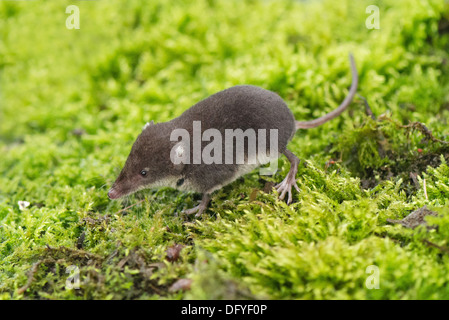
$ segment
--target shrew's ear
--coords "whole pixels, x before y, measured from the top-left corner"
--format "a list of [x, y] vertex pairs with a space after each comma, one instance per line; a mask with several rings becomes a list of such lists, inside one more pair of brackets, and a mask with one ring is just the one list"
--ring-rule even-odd
[[142, 129], [142, 131], [146, 129], [148, 127], [152, 125], [154, 125], [154, 121], [152, 119], [151, 121], [146, 123]]

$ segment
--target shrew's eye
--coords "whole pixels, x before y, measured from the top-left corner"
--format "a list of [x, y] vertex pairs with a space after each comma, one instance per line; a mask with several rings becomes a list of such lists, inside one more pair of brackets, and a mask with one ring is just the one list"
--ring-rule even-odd
[[143, 176], [146, 176], [147, 172], [148, 171], [143, 170], [139, 173]]

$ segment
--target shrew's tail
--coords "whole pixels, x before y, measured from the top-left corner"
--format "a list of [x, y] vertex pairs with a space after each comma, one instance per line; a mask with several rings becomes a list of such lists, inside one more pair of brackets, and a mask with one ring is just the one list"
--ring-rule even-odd
[[350, 104], [353, 98], [356, 93], [358, 85], [358, 75], [354, 59], [351, 53], [349, 56], [351, 65], [352, 77], [352, 83], [348, 94], [344, 100], [339, 107], [325, 115], [319, 118], [313, 120], [307, 121], [296, 121], [296, 130], [301, 129], [306, 129], [313, 128], [319, 126], [332, 119], [340, 115]]

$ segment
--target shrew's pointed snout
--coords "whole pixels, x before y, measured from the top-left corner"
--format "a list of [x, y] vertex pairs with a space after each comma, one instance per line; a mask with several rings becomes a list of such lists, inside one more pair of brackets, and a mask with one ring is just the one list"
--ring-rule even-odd
[[118, 191], [116, 189], [112, 188], [111, 188], [108, 193], [109, 200], [110, 199], [116, 199], [120, 197], [120, 195]]

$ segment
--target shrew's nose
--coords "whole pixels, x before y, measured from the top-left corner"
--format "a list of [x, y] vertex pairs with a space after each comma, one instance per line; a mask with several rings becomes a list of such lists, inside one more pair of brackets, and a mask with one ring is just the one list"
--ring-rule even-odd
[[119, 195], [118, 191], [113, 188], [111, 188], [108, 193], [108, 197], [111, 199], [116, 199], [120, 196]]

